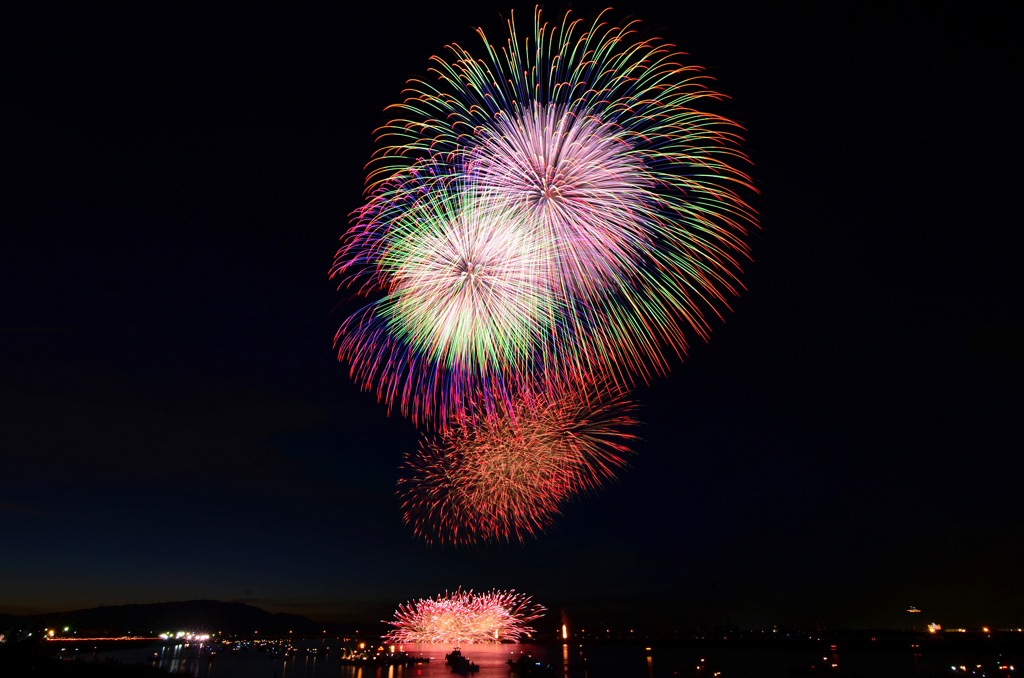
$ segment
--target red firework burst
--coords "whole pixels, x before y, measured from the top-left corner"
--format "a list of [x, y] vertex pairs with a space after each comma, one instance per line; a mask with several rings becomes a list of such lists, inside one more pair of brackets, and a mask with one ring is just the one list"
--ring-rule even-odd
[[631, 451], [628, 444], [637, 437], [627, 430], [638, 422], [632, 416], [633, 404], [621, 396], [600, 400], [575, 394], [548, 403], [522, 398], [515, 407], [496, 416], [480, 416], [430, 438], [424, 438], [417, 453], [406, 456], [403, 478], [398, 482], [405, 520], [426, 542], [445, 541], [457, 544], [515, 539], [521, 541], [549, 528], [564, 503], [584, 492], [596, 490], [622, 466]]
[[510, 591], [494, 590], [481, 594], [459, 590], [451, 594], [440, 595], [435, 599], [424, 599], [400, 605], [393, 621], [384, 622], [396, 627], [385, 636], [386, 641], [396, 643], [437, 643], [450, 644], [516, 642], [534, 632], [526, 623], [541, 617], [545, 610], [542, 606], [533, 604], [529, 596]]

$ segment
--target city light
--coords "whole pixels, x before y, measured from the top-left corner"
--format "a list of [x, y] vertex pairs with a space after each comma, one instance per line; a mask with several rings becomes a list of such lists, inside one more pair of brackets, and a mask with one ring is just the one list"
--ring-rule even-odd
[[195, 634], [185, 631], [180, 631], [176, 633], [167, 632], [160, 634], [159, 638], [164, 640], [173, 639], [182, 639], [188, 641], [193, 641], [204, 642], [210, 639], [210, 634]]
[[43, 640], [49, 643], [69, 643], [73, 644], [91, 642], [101, 641], [105, 642], [110, 641], [154, 641], [160, 639], [156, 637], [151, 638], [139, 636], [99, 637], [83, 637], [61, 638], [57, 637], [51, 638], [45, 635]]

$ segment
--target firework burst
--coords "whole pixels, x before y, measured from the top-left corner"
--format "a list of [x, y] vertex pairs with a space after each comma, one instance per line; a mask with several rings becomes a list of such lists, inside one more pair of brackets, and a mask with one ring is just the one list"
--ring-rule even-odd
[[547, 23], [535, 11], [532, 37], [523, 40], [510, 20], [505, 46], [493, 45], [482, 32], [483, 59], [455, 44], [434, 60], [430, 78], [412, 81], [395, 119], [378, 131], [382, 146], [371, 161], [366, 202], [343, 241], [331, 273], [347, 283], [366, 275], [360, 292], [386, 295], [344, 322], [337, 337], [340, 358], [351, 361], [353, 377], [419, 423], [460, 426], [481, 391], [488, 421], [512, 408], [525, 383], [554, 397], [551, 384], [585, 384], [599, 377], [622, 389], [667, 369], [666, 355], [685, 353], [689, 333], [708, 336], [707, 313], [718, 314], [738, 288], [739, 260], [746, 256], [745, 232], [756, 220], [739, 193], [753, 189], [739, 166], [747, 161], [737, 148], [739, 126], [699, 107], [720, 97], [671, 45], [638, 36], [636, 22], [616, 27], [599, 18], [589, 25], [566, 16], [561, 26]]
[[[368, 204], [364, 212], [386, 211], [388, 220], [369, 219], [350, 236], [361, 243], [347, 252], [365, 265], [363, 290], [375, 290], [383, 296], [346, 320], [336, 336], [339, 358], [351, 360], [354, 376], [365, 384], [378, 380], [378, 394], [391, 404], [397, 401], [416, 423], [430, 422], [435, 413], [443, 429], [450, 419], [461, 420], [471, 407], [470, 396], [485, 392], [487, 398], [473, 398], [473, 403], [485, 407], [495, 398], [507, 402], [515, 385], [526, 379], [551, 332], [550, 327], [557, 316], [546, 247], [540, 234], [525, 220], [507, 210], [500, 210], [467, 190], [463, 178], [422, 171], [394, 180], [402, 186], [394, 192], [405, 200], [400, 211], [394, 204]], [[343, 268], [357, 262], [350, 260], [338, 265]]]
[[526, 624], [541, 617], [545, 610], [540, 606], [532, 603], [530, 597], [513, 591], [492, 591], [480, 594], [460, 590], [450, 594], [439, 595], [436, 599], [424, 599], [400, 605], [393, 621], [385, 622], [396, 627], [384, 637], [388, 643], [436, 643], [449, 644], [519, 642], [522, 637], [530, 635], [534, 630]]
[[634, 437], [628, 429], [637, 423], [632, 416], [633, 404], [621, 397], [602, 400], [576, 395], [549, 402], [537, 397], [521, 399], [516, 407], [499, 416], [477, 418], [425, 439], [416, 453], [406, 457], [403, 479], [398, 484], [405, 520], [426, 541], [448, 541], [457, 544], [502, 540], [522, 540], [545, 530], [559, 513], [561, 505], [585, 492], [596, 490], [624, 464]]
[[642, 222], [645, 174], [614, 126], [590, 115], [581, 115], [566, 107], [550, 104], [544, 108], [535, 101], [531, 107], [513, 114], [499, 110], [491, 126], [479, 128], [477, 141], [468, 152], [470, 172], [480, 192], [492, 203], [522, 213], [543, 236], [557, 270], [553, 271], [568, 297], [590, 300], [609, 288], [614, 289], [626, 270], [643, 256], [651, 244]]

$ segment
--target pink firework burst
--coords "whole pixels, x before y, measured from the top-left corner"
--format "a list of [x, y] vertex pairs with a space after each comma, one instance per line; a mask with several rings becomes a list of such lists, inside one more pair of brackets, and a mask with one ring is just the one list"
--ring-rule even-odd
[[469, 172], [489, 202], [524, 215], [550, 246], [549, 255], [558, 267], [558, 276], [570, 297], [592, 298], [607, 288], [617, 288], [624, 274], [652, 245], [641, 216], [649, 212], [644, 203], [649, 182], [642, 163], [632, 156], [618, 126], [576, 111], [565, 105], [535, 103], [513, 115], [500, 110], [491, 125], [478, 128], [476, 144], [469, 150]]
[[385, 622], [396, 627], [385, 636], [386, 641], [396, 643], [436, 643], [449, 644], [519, 642], [523, 636], [529, 636], [534, 630], [526, 624], [541, 617], [545, 610], [542, 606], [533, 604], [530, 597], [513, 591], [494, 590], [480, 594], [460, 590], [450, 594], [446, 593], [433, 599], [424, 599], [400, 605], [393, 621]]
[[521, 541], [546, 530], [560, 512], [561, 505], [583, 493], [597, 489], [623, 466], [630, 452], [628, 445], [636, 437], [627, 430], [638, 422], [632, 417], [633, 404], [621, 396], [600, 398], [576, 394], [549, 401], [543, 398], [520, 399], [518, 405], [497, 415], [476, 417], [423, 441], [417, 453], [407, 456], [399, 486], [405, 520], [426, 542], [445, 541], [457, 544], [516, 539]]

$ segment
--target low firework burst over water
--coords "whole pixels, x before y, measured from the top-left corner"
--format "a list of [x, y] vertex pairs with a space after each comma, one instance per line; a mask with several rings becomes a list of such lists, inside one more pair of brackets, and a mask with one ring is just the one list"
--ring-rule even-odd
[[470, 423], [424, 439], [417, 453], [407, 455], [399, 485], [405, 520], [424, 540], [460, 544], [501, 540], [523, 540], [549, 528], [566, 502], [601, 485], [625, 465], [635, 436], [629, 430], [637, 423], [631, 414], [635, 406], [623, 396], [599, 400], [598, 392], [592, 392], [589, 398], [581, 395], [565, 396], [553, 402], [523, 399], [515, 408], [498, 416], [479, 418]]
[[530, 597], [513, 591], [494, 590], [480, 594], [458, 590], [454, 593], [441, 595], [433, 599], [424, 599], [400, 605], [393, 621], [385, 622], [396, 627], [384, 637], [388, 643], [435, 643], [448, 644], [517, 642], [534, 632], [528, 623], [541, 617], [545, 611], [543, 607], [532, 603]]

